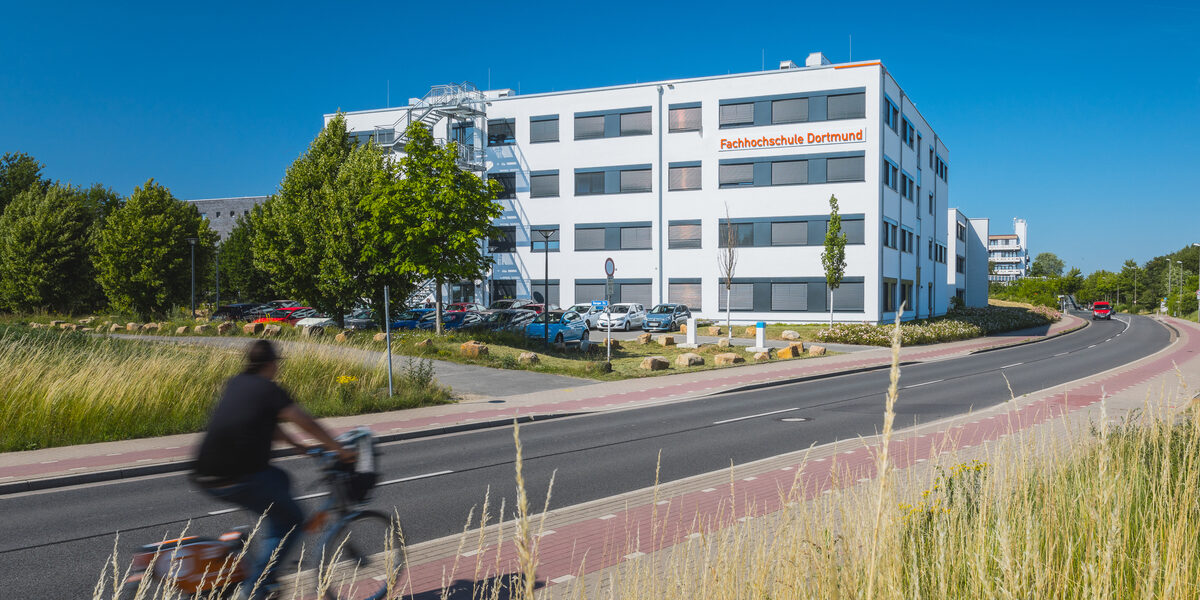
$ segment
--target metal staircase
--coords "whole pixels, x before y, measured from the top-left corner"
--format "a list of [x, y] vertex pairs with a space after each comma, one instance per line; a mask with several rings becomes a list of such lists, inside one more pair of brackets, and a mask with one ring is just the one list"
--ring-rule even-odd
[[424, 303], [427, 298], [431, 296], [435, 296], [436, 284], [433, 279], [428, 279], [418, 285], [416, 289], [406, 297], [403, 307], [412, 307], [420, 303]]
[[[467, 81], [462, 83], [434, 86], [427, 94], [407, 109], [402, 117], [390, 127], [376, 127], [376, 141], [382, 145], [390, 145], [396, 152], [402, 152], [407, 139], [406, 130], [414, 122], [419, 122], [431, 130], [443, 120], [448, 120], [447, 135], [451, 123], [467, 121], [471, 122], [475, 130], [469, 143], [459, 143], [459, 163], [464, 168], [476, 171], [484, 171], [483, 131], [482, 122], [486, 115], [486, 104], [483, 92]], [[446, 137], [434, 137], [439, 146], [449, 143]]]

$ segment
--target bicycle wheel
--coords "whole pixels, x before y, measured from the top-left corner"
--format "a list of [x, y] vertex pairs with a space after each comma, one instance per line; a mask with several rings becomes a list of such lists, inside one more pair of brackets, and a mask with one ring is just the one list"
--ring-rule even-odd
[[362, 598], [365, 591], [371, 591], [374, 595], [366, 596], [372, 600], [383, 598], [387, 592], [388, 580], [397, 581], [403, 567], [398, 526], [386, 514], [374, 511], [359, 511], [351, 514], [331, 526], [321, 546], [321, 563], [320, 576], [323, 581], [330, 582], [325, 594], [326, 600], [337, 600], [341, 598]]

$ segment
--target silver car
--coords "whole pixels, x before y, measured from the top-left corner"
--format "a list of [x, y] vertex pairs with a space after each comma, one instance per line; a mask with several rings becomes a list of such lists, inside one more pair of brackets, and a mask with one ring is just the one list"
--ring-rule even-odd
[[603, 315], [603, 310], [596, 309], [589, 303], [581, 303], [569, 307], [566, 312], [576, 312], [583, 318], [586, 326], [590, 329], [598, 327], [599, 316]]
[[610, 306], [608, 311], [599, 313], [596, 326], [600, 329], [620, 329], [626, 331], [641, 327], [645, 320], [645, 310], [643, 305], [636, 303], [618, 303]]

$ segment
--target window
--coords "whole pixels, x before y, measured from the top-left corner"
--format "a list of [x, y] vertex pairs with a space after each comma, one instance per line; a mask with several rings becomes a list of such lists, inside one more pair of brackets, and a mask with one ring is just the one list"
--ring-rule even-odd
[[746, 186], [753, 185], [754, 179], [754, 166], [751, 162], [742, 164], [723, 164], [719, 166], [719, 187], [727, 187]]
[[772, 113], [772, 124], [778, 124], [804, 122], [808, 121], [809, 117], [809, 98], [797, 98], [793, 99], [776, 100], [771, 103]]
[[489, 119], [487, 122], [488, 146], [503, 146], [515, 144], [515, 123], [514, 119]]
[[827, 174], [827, 182], [855, 181], [863, 181], [865, 177], [865, 158], [862, 156], [848, 157], [830, 158], [826, 160]]
[[842, 282], [840, 286], [834, 289], [832, 301], [833, 309], [839, 311], [856, 311], [860, 312], [864, 310], [864, 304], [865, 284], [861, 282]]
[[645, 192], [652, 191], [652, 169], [638, 169], [636, 170], [626, 170], [620, 171], [620, 190], [622, 193]]
[[891, 128], [894, 132], [898, 131], [899, 111], [895, 104], [890, 101], [890, 99], [885, 98], [884, 115], [883, 117], [885, 125]]
[[488, 253], [511, 253], [516, 251], [516, 226], [502, 226], [498, 228], [500, 232], [498, 236], [489, 239]]
[[492, 301], [503, 299], [510, 299], [516, 297], [516, 280], [491, 280], [491, 297]]
[[883, 312], [894, 312], [896, 309], [896, 289], [897, 285], [894, 280], [884, 280], [881, 288], [882, 292], [882, 296]]
[[669, 127], [669, 132], [699, 131], [701, 128], [701, 107], [697, 106], [696, 107], [676, 108], [671, 108], [668, 115]]
[[803, 221], [797, 222], [779, 222], [771, 223], [771, 246], [795, 246], [807, 244], [808, 223]]
[[898, 246], [899, 229], [897, 225], [892, 223], [884, 222], [882, 226], [883, 240], [883, 246], [897, 250]]
[[962, 223], [957, 223], [957, 228], [956, 235], [957, 239], [965, 242], [967, 237], [966, 234], [967, 230], [966, 226]]
[[859, 93], [832, 95], [828, 97], [827, 119], [831, 120], [857, 118], [865, 118], [865, 93]]
[[702, 284], [698, 282], [692, 283], [675, 283], [673, 282], [668, 284], [668, 301], [672, 303], [684, 304], [691, 308], [692, 311], [697, 312], [701, 311]]
[[[532, 252], [555, 252], [559, 251], [559, 228], [556, 224], [549, 226], [535, 226], [531, 227], [530, 235], [531, 249]], [[548, 240], [542, 232], [550, 232]]]
[[601, 250], [605, 249], [605, 228], [584, 228], [576, 227], [575, 232], [575, 250]]
[[902, 197], [911, 201], [914, 197], [914, 180], [905, 174], [902, 173], [900, 179], [900, 188], [899, 190]]
[[585, 284], [575, 283], [575, 303], [585, 303], [597, 300], [606, 300], [606, 285], [602, 283], [600, 284]]
[[928, 211], [930, 215], [934, 214], [934, 210], [935, 202], [934, 193], [929, 191], [928, 198]]
[[933, 169], [934, 167], [934, 151], [932, 147], [928, 150], [929, 156], [929, 168]]
[[559, 173], [556, 171], [545, 173], [531, 174], [530, 179], [530, 198], [538, 198], [559, 197]]
[[[754, 247], [754, 228], [753, 223], [734, 223], [732, 234], [735, 238], [736, 247]], [[730, 235], [730, 225], [726, 223], [721, 223], [719, 227], [719, 241], [718, 248], [724, 248], [729, 247]]]
[[719, 123], [720, 127], [726, 127], [746, 125], [752, 125], [754, 122], [754, 103], [741, 103], [739, 104], [733, 104], [721, 105], [719, 111]]
[[559, 142], [559, 120], [557, 115], [550, 117], [531, 117], [529, 126], [531, 143]]
[[681, 249], [700, 248], [702, 236], [702, 225], [698, 223], [677, 224], [673, 223], [668, 225], [668, 249]]
[[560, 289], [559, 280], [552, 279], [548, 281], [544, 280], [531, 280], [530, 285], [531, 298], [538, 303], [546, 303], [548, 298], [549, 304], [556, 306], [560, 305]]
[[575, 173], [575, 195], [584, 195], [603, 194], [605, 176], [604, 172], [588, 172], [584, 173]]
[[719, 290], [719, 310], [724, 311], [728, 305], [730, 310], [753, 310], [753, 300], [754, 284], [750, 283], [734, 283], [728, 291], [722, 280]]
[[843, 232], [846, 236], [846, 244], [865, 244], [865, 221], [862, 219], [843, 219], [841, 224]]
[[598, 115], [594, 116], [576, 116], [574, 120], [574, 139], [579, 140], [600, 138], [604, 137], [605, 131], [605, 119], [603, 115]]
[[619, 288], [619, 302], [628, 303], [637, 303], [647, 307], [651, 305], [651, 284], [647, 283], [622, 283]]
[[914, 147], [914, 143], [915, 129], [911, 122], [907, 118], [903, 118], [902, 123], [901, 138], [905, 144], [912, 148]]
[[771, 283], [771, 311], [808, 311], [808, 285], [804, 283]]
[[646, 111], [642, 112], [630, 113], [625, 113], [620, 115], [620, 136], [645, 135], [652, 133], [652, 126], [651, 111]]
[[701, 168], [698, 164], [694, 166], [675, 166], [669, 167], [668, 178], [668, 190], [673, 191], [696, 190], [701, 189]]
[[501, 190], [497, 197], [499, 199], [512, 199], [516, 198], [516, 173], [492, 173], [488, 175], [489, 179], [493, 180], [500, 184]]
[[207, 217], [207, 213], [201, 212], [200, 215], [202, 219], [206, 219]]
[[965, 258], [961, 256], [956, 256], [956, 272], [961, 274], [965, 273]]
[[771, 163], [771, 169], [772, 185], [804, 184], [808, 182], [808, 161], [803, 160], [799, 161], [781, 161]]
[[904, 310], [915, 310], [913, 298], [913, 283], [910, 281], [907, 282], [903, 282], [900, 287], [901, 295], [901, 304], [904, 308]]
[[220, 218], [222, 212], [218, 211], [215, 216], [216, 218]]
[[898, 168], [888, 160], [884, 158], [883, 167], [883, 173], [884, 185], [893, 190], [897, 190], [898, 184]]
[[620, 227], [621, 250], [643, 249], [651, 249], [651, 237], [652, 227], [639, 226], [637, 227]]
[[919, 160], [920, 155], [922, 146], [922, 135], [918, 132], [916, 136], [916, 149], [917, 169], [920, 170], [921, 168], [921, 164]]

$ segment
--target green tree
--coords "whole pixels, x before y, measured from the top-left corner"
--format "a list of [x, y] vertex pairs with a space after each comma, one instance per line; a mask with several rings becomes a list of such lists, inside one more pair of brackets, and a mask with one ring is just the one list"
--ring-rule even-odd
[[1065, 263], [1054, 254], [1049, 252], [1044, 252], [1037, 255], [1034, 259], [1029, 272], [1030, 276], [1048, 276], [1057, 277], [1061, 276]]
[[377, 185], [385, 185], [395, 178], [395, 169], [380, 148], [372, 143], [357, 145], [349, 139], [343, 115], [339, 114], [332, 119], [313, 141], [306, 152], [289, 167], [276, 195], [272, 196], [254, 214], [252, 249], [254, 265], [269, 276], [276, 290], [304, 301], [341, 322], [346, 311], [362, 299], [381, 297], [383, 285], [391, 285], [401, 295], [412, 280], [403, 273], [378, 269], [377, 258], [386, 254], [371, 246], [380, 240], [359, 226], [372, 216], [363, 206]]
[[1084, 284], [1084, 280], [1080, 269], [1073, 267], [1060, 280], [1060, 292], [1064, 294], [1076, 294]]
[[[253, 250], [254, 223], [256, 217], [239, 215], [231, 232], [219, 245], [219, 258], [220, 279], [223, 290], [242, 301], [266, 300], [274, 295], [270, 277], [255, 264]], [[253, 211], [257, 213], [260, 209], [256, 206]]]
[[829, 202], [830, 206], [830, 217], [821, 258], [827, 284], [829, 308], [829, 325], [833, 325], [833, 293], [841, 284], [846, 267], [845, 248], [847, 237], [842, 229], [838, 203], [836, 196], [831, 195]]
[[42, 177], [41, 172], [45, 166], [26, 153], [5, 153], [0, 159], [0, 212], [4, 211], [17, 195], [32, 187], [37, 186], [41, 191], [45, 191], [51, 183]]
[[71, 188], [55, 185], [45, 189], [32, 185], [15, 196], [0, 218], [0, 303], [9, 310], [22, 312], [47, 311], [70, 313], [87, 309], [94, 298], [94, 274], [90, 255], [92, 226], [94, 218], [86, 193]]
[[380, 240], [372, 256], [381, 271], [399, 276], [414, 273], [435, 282], [436, 312], [436, 330], [440, 335], [442, 327], [441, 301], [443, 284], [452, 281], [482, 277], [493, 260], [483, 252], [483, 239], [498, 236], [500, 232], [492, 223], [502, 212], [502, 206], [494, 200], [501, 189], [497, 182], [483, 180], [458, 165], [458, 145], [437, 146], [428, 128], [413, 122], [406, 131], [405, 155], [401, 160], [401, 178], [381, 181], [377, 193], [365, 203], [371, 218], [361, 227], [369, 238]]
[[150, 179], [144, 186], [137, 188], [124, 205], [112, 212], [97, 235], [94, 259], [98, 280], [113, 308], [134, 313], [143, 318], [165, 314], [172, 306], [188, 303], [190, 295], [191, 270], [189, 237], [198, 239], [195, 250], [197, 276], [208, 271], [217, 234], [211, 230], [194, 205], [176, 199], [167, 188]]

